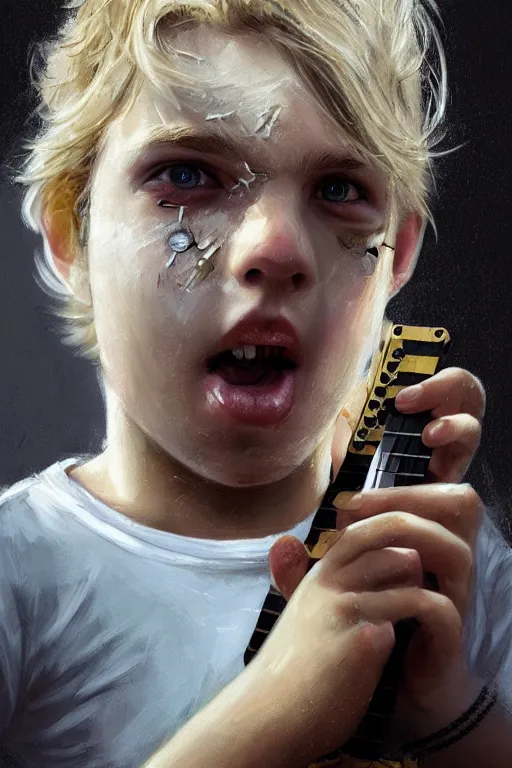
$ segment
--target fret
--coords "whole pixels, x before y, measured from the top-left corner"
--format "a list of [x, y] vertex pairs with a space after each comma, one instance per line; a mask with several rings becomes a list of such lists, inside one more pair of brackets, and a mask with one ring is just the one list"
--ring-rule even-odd
[[391, 452], [382, 452], [381, 456], [382, 455], [389, 457], [402, 457], [410, 459], [430, 460], [431, 457], [428, 455], [420, 455], [404, 453], [398, 453], [389, 451]]
[[317, 538], [324, 533], [334, 530], [336, 530], [336, 521], [333, 521], [333, 525], [326, 527], [318, 527], [314, 525], [311, 527], [309, 536], [316, 536]]
[[404, 436], [421, 438], [422, 437], [422, 433], [412, 432], [406, 432], [390, 431], [386, 430], [385, 437], [386, 435], [404, 437]]
[[273, 615], [278, 616], [281, 614], [277, 611], [271, 610], [265, 607], [261, 610], [265, 613], [266, 613]]
[[[310, 530], [310, 533], [319, 535], [324, 532], [336, 529], [336, 521], [337, 520], [333, 519], [331, 524], [324, 526], [320, 526], [316, 524], [316, 521], [313, 521], [313, 524]], [[337, 517], [337, 511], [333, 509], [333, 512], [336, 512]]]

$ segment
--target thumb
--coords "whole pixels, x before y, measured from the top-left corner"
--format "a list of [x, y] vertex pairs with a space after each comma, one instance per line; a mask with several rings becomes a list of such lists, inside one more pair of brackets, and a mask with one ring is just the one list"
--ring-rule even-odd
[[288, 602], [292, 595], [308, 571], [309, 561], [309, 555], [303, 543], [298, 539], [292, 536], [286, 535], [275, 542], [269, 553], [269, 563], [272, 579], [275, 586]]

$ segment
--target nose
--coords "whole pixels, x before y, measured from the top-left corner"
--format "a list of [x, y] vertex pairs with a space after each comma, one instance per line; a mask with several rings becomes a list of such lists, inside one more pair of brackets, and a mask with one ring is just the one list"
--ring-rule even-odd
[[248, 211], [233, 239], [230, 263], [230, 271], [242, 287], [256, 286], [272, 288], [284, 293], [302, 292], [314, 283], [316, 275], [316, 268], [313, 248], [303, 223], [299, 221], [298, 215], [286, 210], [281, 201], [275, 201], [263, 210], [261, 206], [255, 211]]

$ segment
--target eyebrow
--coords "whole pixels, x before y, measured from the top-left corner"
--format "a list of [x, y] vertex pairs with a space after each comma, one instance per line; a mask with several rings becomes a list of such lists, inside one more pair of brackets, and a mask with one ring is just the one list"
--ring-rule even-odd
[[[135, 145], [130, 148], [130, 153], [135, 157], [139, 157], [159, 148], [171, 148], [187, 149], [205, 154], [225, 156], [243, 161], [247, 160], [250, 165], [260, 162], [257, 157], [254, 140], [252, 136], [238, 138], [212, 130], [199, 130], [192, 126], [157, 126]], [[337, 171], [353, 172], [372, 169], [369, 163], [343, 150], [336, 152], [332, 150], [311, 149], [304, 155], [294, 151], [289, 168], [296, 173], [305, 173], [333, 168]]]
[[161, 147], [183, 148], [210, 154], [241, 154], [240, 144], [228, 135], [223, 135], [218, 132], [210, 131], [204, 131], [198, 132], [193, 126], [158, 126], [150, 131], [139, 143], [130, 148], [130, 152], [136, 156]]

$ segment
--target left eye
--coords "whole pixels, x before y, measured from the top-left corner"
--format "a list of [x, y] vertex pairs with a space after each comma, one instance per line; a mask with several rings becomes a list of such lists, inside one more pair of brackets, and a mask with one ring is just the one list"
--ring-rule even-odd
[[318, 190], [319, 195], [324, 201], [335, 203], [352, 202], [363, 198], [361, 194], [355, 185], [342, 178], [332, 178], [325, 181], [320, 184]]

